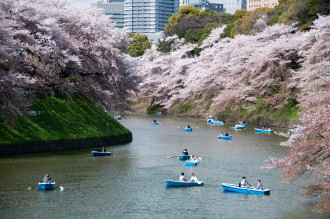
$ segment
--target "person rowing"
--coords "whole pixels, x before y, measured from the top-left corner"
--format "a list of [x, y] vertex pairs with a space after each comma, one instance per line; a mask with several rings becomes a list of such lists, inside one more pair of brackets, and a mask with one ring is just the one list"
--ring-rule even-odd
[[187, 150], [188, 149], [183, 149], [185, 150], [181, 153], [184, 155], [188, 155], [189, 154]]
[[253, 185], [249, 184], [246, 178], [247, 177], [242, 177], [242, 179], [240, 183], [239, 182], [239, 187], [241, 187], [246, 188], [248, 184], [249, 185], [251, 186]]
[[180, 182], [184, 182], [188, 180], [184, 177], [184, 172], [182, 172], [179, 179]]
[[187, 125], [186, 128], [189, 129], [191, 128], [190, 125]]

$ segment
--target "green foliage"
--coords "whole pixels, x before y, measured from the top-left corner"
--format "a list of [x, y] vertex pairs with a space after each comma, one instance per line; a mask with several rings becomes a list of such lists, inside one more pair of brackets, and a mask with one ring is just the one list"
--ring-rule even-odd
[[178, 19], [180, 19], [180, 17], [187, 16], [200, 16], [201, 14], [200, 10], [198, 9], [200, 8], [197, 8], [191, 5], [183, 5], [185, 6], [181, 6], [178, 11]]
[[160, 39], [158, 40], [158, 44], [155, 46], [157, 46], [156, 50], [162, 52], [171, 52], [173, 48], [172, 48], [175, 42], [175, 40], [173, 39], [166, 41], [165, 36], [162, 40]]
[[162, 105], [156, 104], [155, 105], [151, 105], [148, 107], [147, 108], [147, 114], [156, 114], [157, 112], [164, 111], [164, 107]]
[[228, 38], [232, 38], [231, 34], [233, 27], [234, 29], [235, 24], [233, 23], [229, 25], [224, 29], [224, 30], [222, 34], [220, 35], [220, 39], [228, 37]]
[[74, 82], [77, 81], [77, 77], [74, 75], [70, 75], [69, 78], [70, 82]]
[[131, 39], [130, 44], [127, 45], [128, 49], [129, 49], [128, 54], [134, 57], [137, 57], [143, 55], [145, 51], [146, 50], [151, 48], [151, 42], [149, 42], [148, 37], [145, 35], [137, 33], [128, 33], [128, 37]]
[[207, 38], [213, 29], [218, 27], [222, 25], [221, 24], [215, 23], [209, 23], [204, 26], [204, 28], [200, 29], [192, 29], [188, 30], [184, 37], [185, 39], [185, 43], [196, 43], [199, 45], [201, 45], [203, 41]]
[[38, 112], [35, 117], [19, 116], [13, 128], [0, 121], [0, 144], [11, 144], [33, 142], [39, 142], [55, 140], [64, 140], [92, 138], [111, 136], [131, 133], [114, 119], [104, 112], [92, 102], [82, 95], [76, 94], [69, 100], [64, 99], [57, 97], [47, 97], [29, 108], [32, 111]]
[[220, 14], [219, 15], [220, 20], [221, 22], [219, 23], [223, 24], [227, 24], [226, 25], [234, 23], [237, 19], [237, 17], [231, 14], [227, 13], [222, 13]]
[[187, 31], [187, 34], [186, 32], [184, 39], [185, 37], [185, 43], [197, 43], [203, 35], [204, 33], [204, 29], [191, 29]]

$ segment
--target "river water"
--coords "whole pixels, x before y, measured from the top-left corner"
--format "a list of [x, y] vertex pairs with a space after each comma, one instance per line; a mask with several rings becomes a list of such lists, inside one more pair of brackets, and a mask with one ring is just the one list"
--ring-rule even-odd
[[[199, 120], [190, 118], [158, 117], [159, 125], [148, 124], [155, 118], [145, 115], [134, 115], [119, 121], [133, 132], [133, 142], [123, 145], [106, 147], [114, 156], [106, 157], [92, 157], [89, 149], [82, 149], [69, 151], [38, 153], [0, 158], [0, 218], [179, 218], [325, 218], [330, 215], [313, 213], [312, 199], [301, 195], [297, 187], [304, 184], [305, 180], [300, 180], [294, 184], [286, 185], [280, 184], [281, 169], [263, 170], [259, 168], [269, 156], [280, 157], [287, 155], [290, 149], [278, 145], [286, 139], [273, 134], [258, 134], [253, 132], [253, 126], [249, 126], [246, 130], [231, 130], [230, 125], [220, 126], [208, 125], [205, 120]], [[271, 189], [271, 195], [251, 195], [222, 192], [221, 183], [238, 183], [242, 176], [246, 176], [251, 184], [256, 185], [256, 180], [261, 179], [265, 188]], [[199, 180], [204, 181], [205, 185], [201, 187], [175, 188], [166, 188], [165, 180], [170, 179], [177, 180], [182, 171], [189, 179], [193, 171]], [[62, 192], [58, 190], [46, 192], [26, 189], [41, 180], [46, 173], [51, 175], [52, 179], [65, 188]], [[187, 167], [176, 157], [168, 159], [173, 156], [180, 155], [185, 147], [190, 153], [202, 158], [199, 167]], [[216, 139], [220, 131], [227, 131], [233, 135], [233, 140], [228, 141]], [[183, 127], [189, 123], [193, 128], [193, 132], [184, 132]]]

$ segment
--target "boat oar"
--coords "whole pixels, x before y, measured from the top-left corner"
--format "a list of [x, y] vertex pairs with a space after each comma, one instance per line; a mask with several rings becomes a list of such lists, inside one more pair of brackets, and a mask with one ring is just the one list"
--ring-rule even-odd
[[28, 188], [30, 190], [39, 184], [35, 184], [37, 185], [34, 185]]
[[171, 157], [167, 157], [167, 159], [170, 159], [176, 157], [180, 157], [178, 156], [173, 156]]

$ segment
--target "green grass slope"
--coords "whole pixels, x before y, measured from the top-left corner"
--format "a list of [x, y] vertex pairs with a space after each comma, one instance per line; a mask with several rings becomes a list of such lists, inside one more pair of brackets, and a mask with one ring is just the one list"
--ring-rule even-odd
[[48, 97], [44, 98], [39, 102], [30, 107], [29, 110], [36, 112], [36, 115], [30, 117], [23, 115], [18, 117], [13, 126], [8, 125], [1, 121], [0, 122], [0, 145], [7, 144], [11, 144], [37, 142], [56, 140], [67, 140], [91, 138], [105, 137], [131, 133], [131, 132], [97, 106], [91, 101], [81, 95], [77, 94], [68, 99], [61, 97]]

